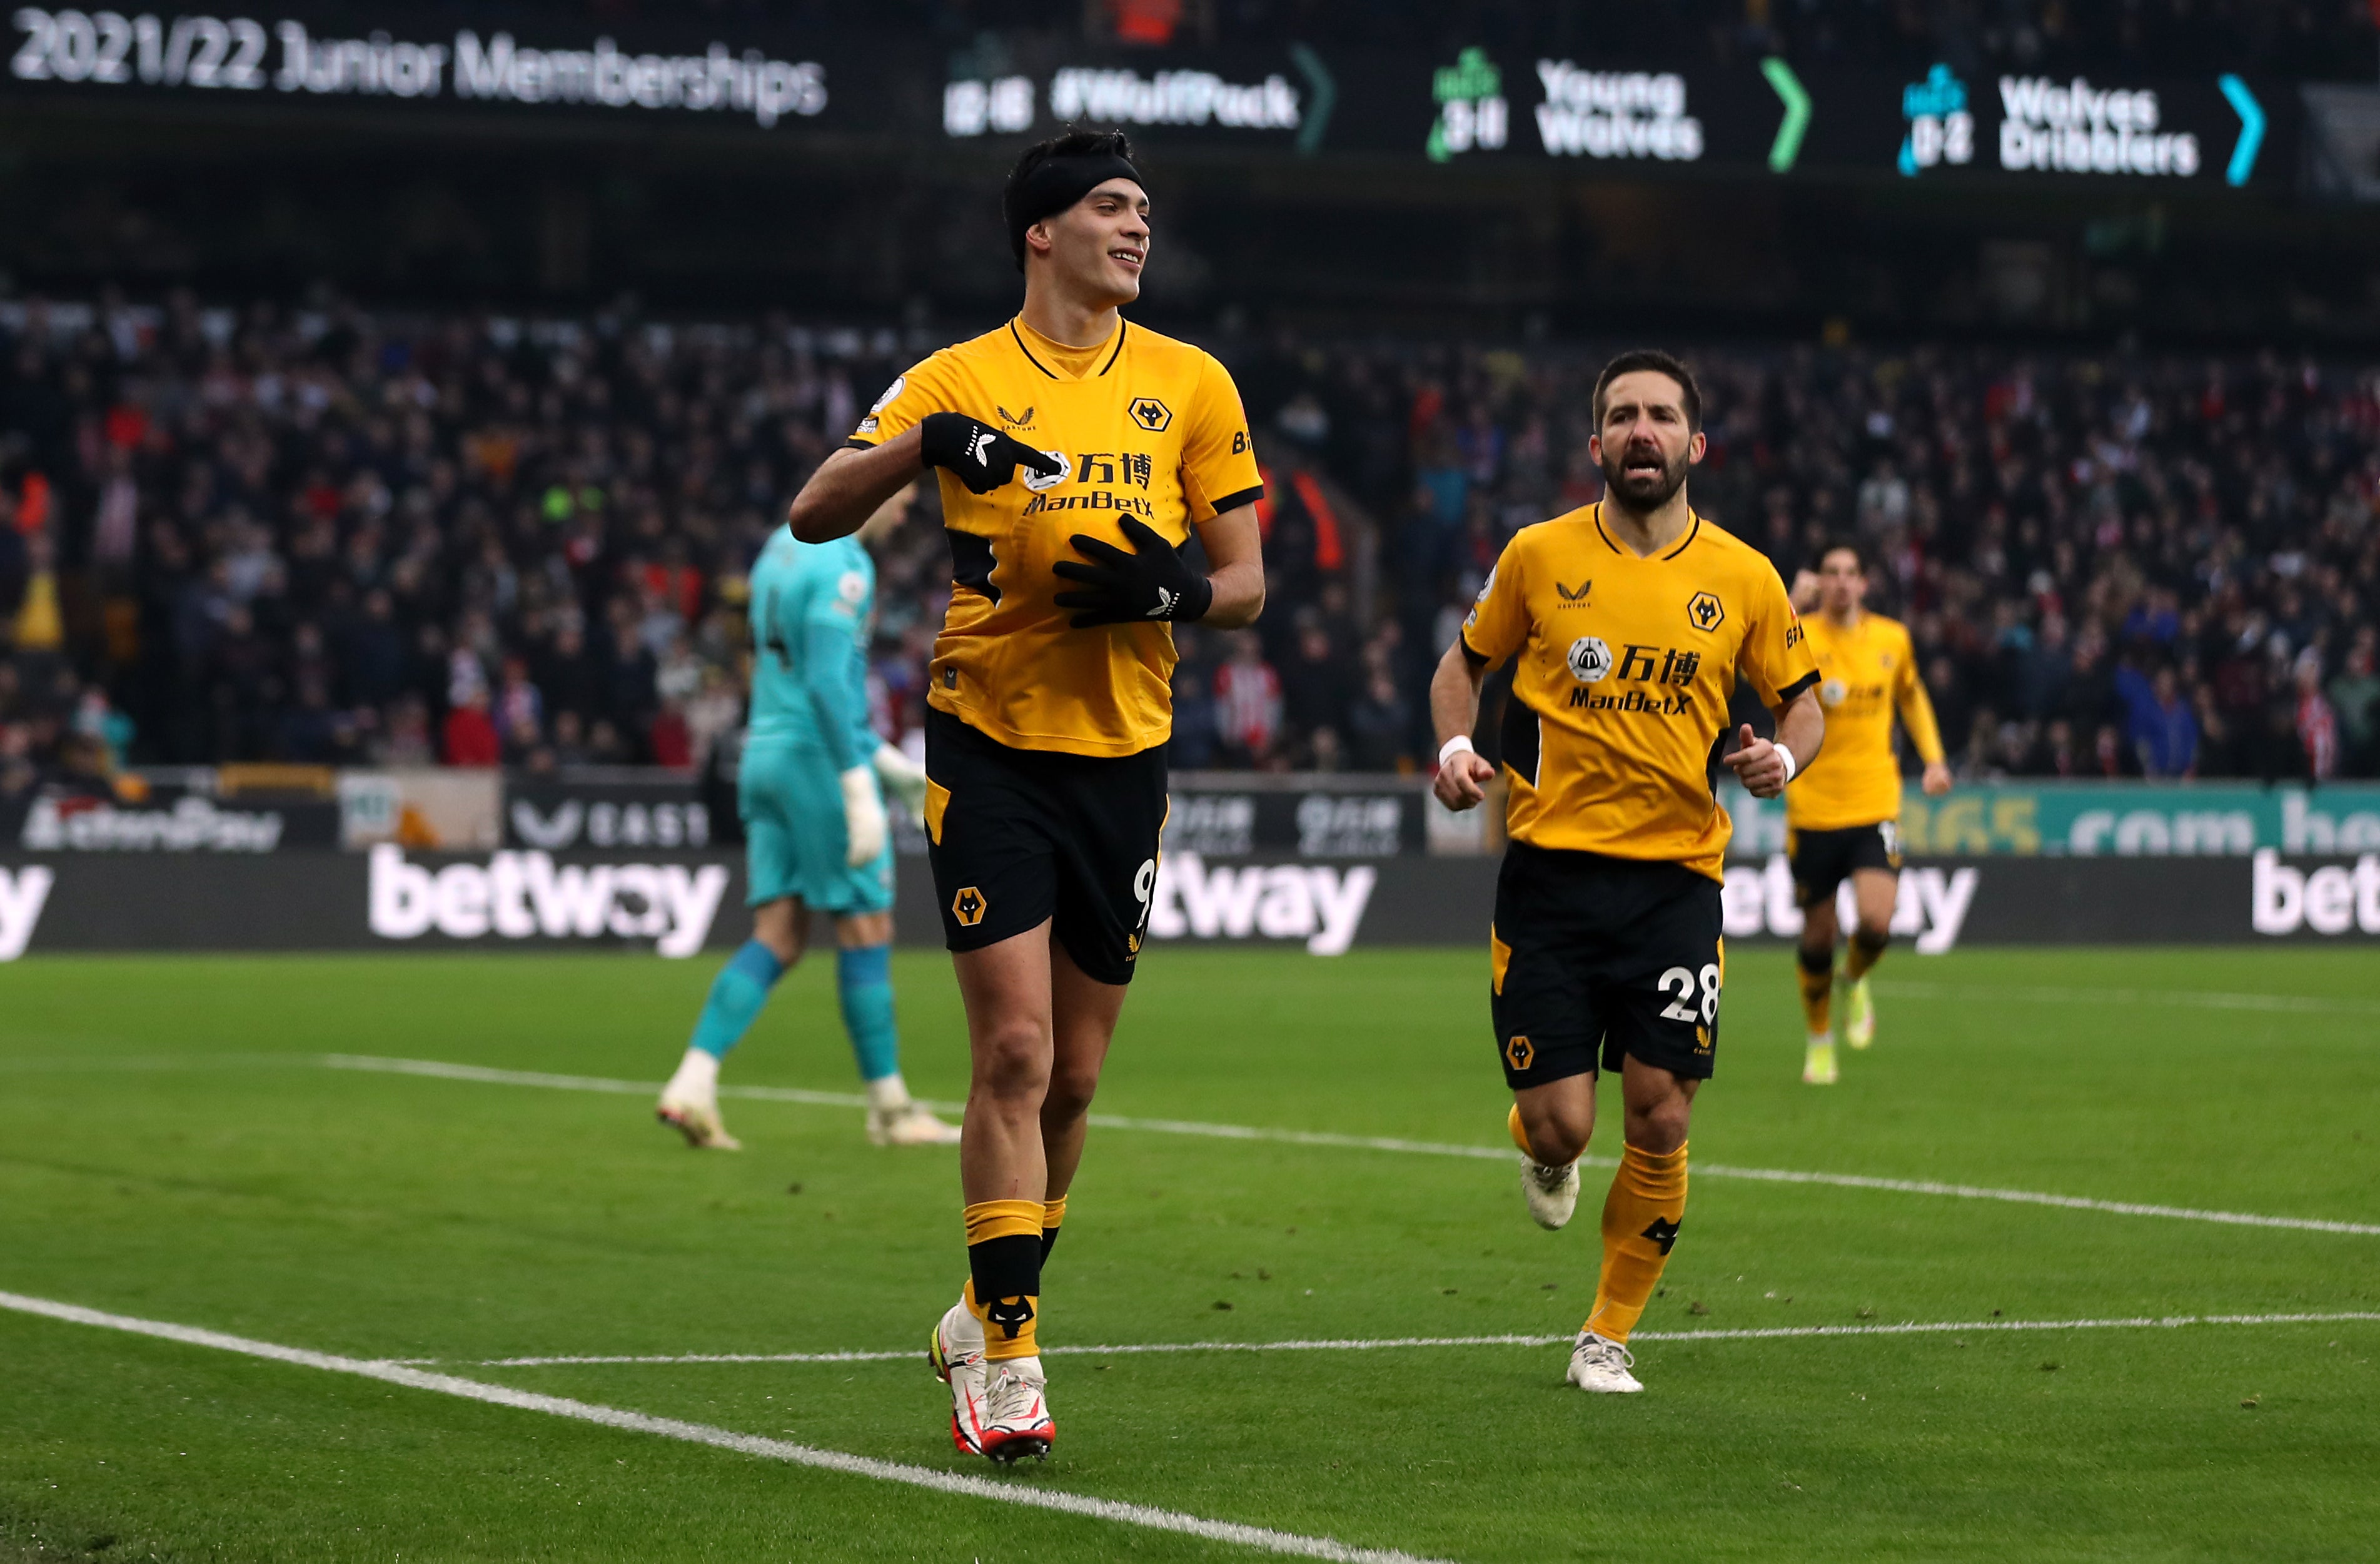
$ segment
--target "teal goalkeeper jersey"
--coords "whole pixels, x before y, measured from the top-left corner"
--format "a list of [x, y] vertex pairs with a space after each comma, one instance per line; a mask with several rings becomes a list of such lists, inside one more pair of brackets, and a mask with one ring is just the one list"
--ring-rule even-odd
[[820, 544], [804, 544], [780, 526], [754, 566], [750, 576], [752, 623], [756, 649], [747, 746], [796, 749], [830, 757], [838, 772], [865, 763], [880, 743], [869, 725], [866, 684], [866, 648], [875, 582], [872, 559], [855, 537]]

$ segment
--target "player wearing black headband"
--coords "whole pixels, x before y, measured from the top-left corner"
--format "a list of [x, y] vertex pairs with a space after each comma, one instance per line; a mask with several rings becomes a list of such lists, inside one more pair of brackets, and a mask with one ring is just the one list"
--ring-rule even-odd
[[[1148, 195], [1123, 134], [1075, 131], [1033, 147], [1018, 161], [1003, 192], [1010, 246], [1026, 283], [1022, 310], [996, 331], [937, 353], [895, 380], [793, 503], [792, 530], [809, 542], [845, 536], [926, 467], [938, 467], [955, 590], [929, 666], [925, 818], [941, 915], [967, 1012], [974, 1070], [960, 1150], [971, 1277], [933, 1335], [932, 1362], [953, 1388], [954, 1442], [1001, 1462], [1047, 1451], [1053, 1437], [1037, 1341], [1041, 1274], [1083, 1147], [1086, 1115], [1148, 924], [1165, 810], [1173, 622], [1243, 627], [1257, 619], [1265, 591], [1255, 504], [1262, 487], [1239, 397], [1228, 372], [1206, 352], [1123, 321], [1118, 309], [1136, 299], [1151, 241]], [[1195, 528], [1206, 553], [1203, 571], [1181, 552]]]

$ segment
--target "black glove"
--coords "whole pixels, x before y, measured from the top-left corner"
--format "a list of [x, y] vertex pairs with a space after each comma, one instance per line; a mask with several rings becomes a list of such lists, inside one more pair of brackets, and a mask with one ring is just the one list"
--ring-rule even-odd
[[929, 415], [920, 422], [923, 465], [951, 471], [972, 492], [981, 494], [1012, 481], [1020, 465], [1044, 477], [1055, 476], [1062, 470], [1058, 461], [979, 420], [961, 413], [945, 411]]
[[1089, 588], [1059, 593], [1053, 600], [1058, 607], [1083, 610], [1070, 621], [1075, 628], [1146, 621], [1195, 621], [1207, 614], [1213, 598], [1212, 582], [1194, 570], [1176, 550], [1147, 525], [1126, 515], [1119, 524], [1136, 552], [1129, 552], [1099, 540], [1077, 533], [1071, 538], [1072, 546], [1093, 564], [1061, 561], [1052, 567], [1055, 574]]

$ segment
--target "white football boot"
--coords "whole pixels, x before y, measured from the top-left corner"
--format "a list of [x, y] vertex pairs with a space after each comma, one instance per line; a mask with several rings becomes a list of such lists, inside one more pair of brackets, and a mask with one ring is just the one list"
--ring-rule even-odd
[[724, 1130], [716, 1101], [720, 1060], [703, 1050], [689, 1047], [677, 1069], [662, 1090], [656, 1106], [656, 1118], [680, 1132], [693, 1148], [740, 1150], [740, 1143]]
[[990, 1382], [985, 1397], [986, 1415], [977, 1433], [982, 1454], [997, 1463], [1007, 1465], [1025, 1456], [1045, 1459], [1054, 1440], [1054, 1426], [1046, 1402], [1044, 1373], [1038, 1356], [1006, 1360], [991, 1367]]
[[1838, 1064], [1834, 1041], [1831, 1034], [1811, 1036], [1807, 1040], [1803, 1082], [1811, 1085], [1834, 1085], [1839, 1077]]
[[1633, 1365], [1633, 1355], [1621, 1345], [1583, 1328], [1569, 1362], [1566, 1379], [1585, 1390], [1599, 1393], [1637, 1393], [1645, 1388], [1631, 1371]]
[[710, 1149], [739, 1150], [742, 1143], [726, 1132], [715, 1102], [665, 1093], [656, 1105], [656, 1119], [680, 1131], [691, 1147]]
[[953, 1399], [952, 1433], [955, 1448], [963, 1454], [984, 1454], [979, 1432], [987, 1415], [988, 1380], [982, 1323], [974, 1316], [962, 1297], [939, 1321], [929, 1340], [929, 1361], [938, 1377], [950, 1387]]
[[1548, 1231], [1559, 1231], [1572, 1218], [1580, 1194], [1581, 1179], [1577, 1162], [1556, 1166], [1540, 1164], [1524, 1152], [1521, 1157], [1522, 1175], [1521, 1183], [1529, 1212], [1537, 1225]]
[[871, 1108], [868, 1110], [867, 1135], [871, 1144], [880, 1146], [957, 1145], [961, 1138], [960, 1127], [941, 1121], [921, 1105], [913, 1101], [894, 1108]]

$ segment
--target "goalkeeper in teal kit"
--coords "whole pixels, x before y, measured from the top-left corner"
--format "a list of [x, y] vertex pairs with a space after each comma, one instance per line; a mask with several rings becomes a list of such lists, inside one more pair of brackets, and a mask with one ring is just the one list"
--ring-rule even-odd
[[749, 905], [754, 909], [754, 933], [716, 976], [682, 1062], [658, 1100], [657, 1115], [698, 1147], [735, 1149], [716, 1106], [720, 1061], [753, 1024], [775, 982], [802, 957], [812, 912], [832, 915], [837, 940], [837, 987], [842, 1017], [868, 1089], [868, 1136], [878, 1145], [955, 1144], [960, 1133], [911, 1100], [900, 1073], [890, 972], [893, 870], [883, 791], [891, 791], [915, 813], [927, 787], [923, 770], [871, 731], [867, 712], [866, 654], [875, 581], [874, 564], [861, 540], [892, 529], [905, 508], [897, 498], [856, 536], [813, 546], [779, 528], [750, 572], [750, 609], [755, 651], [748, 730], [739, 774], [739, 812], [746, 829]]

